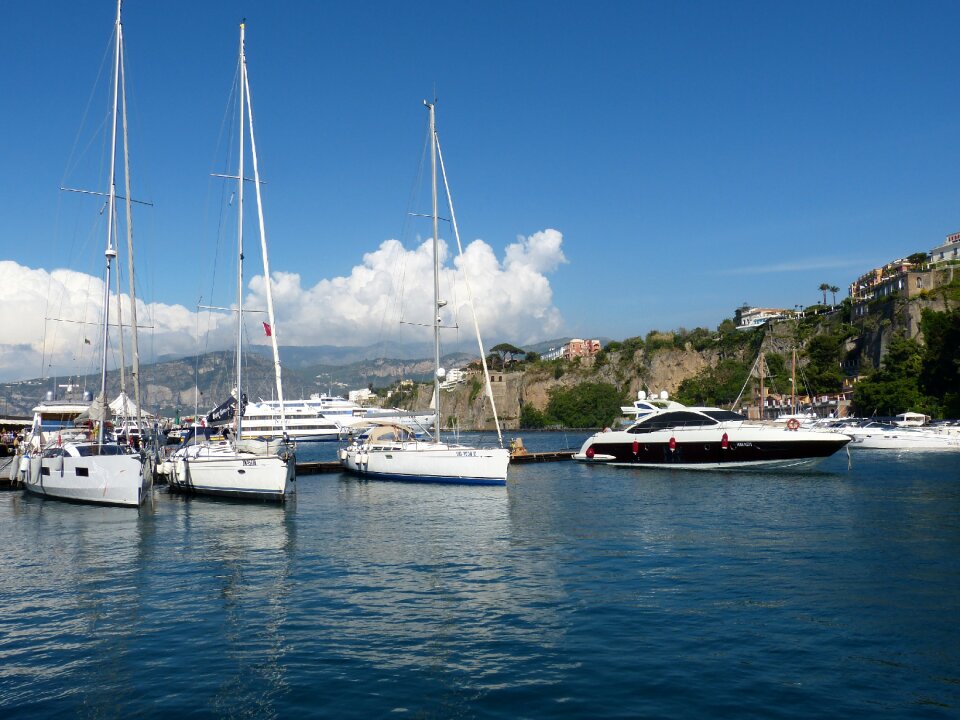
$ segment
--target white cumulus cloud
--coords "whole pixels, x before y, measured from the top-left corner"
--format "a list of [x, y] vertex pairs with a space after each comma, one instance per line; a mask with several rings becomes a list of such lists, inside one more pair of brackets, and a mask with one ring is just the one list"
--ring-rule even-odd
[[[300, 274], [281, 270], [272, 273], [278, 336], [281, 345], [365, 345], [388, 339], [403, 342], [428, 339], [430, 322], [434, 273], [430, 239], [409, 250], [396, 240], [386, 240], [344, 276], [325, 279], [305, 288]], [[508, 245], [502, 262], [487, 242], [477, 239], [465, 247], [463, 256], [452, 258], [447, 244], [441, 240], [440, 294], [446, 302], [443, 325], [460, 324], [460, 341], [472, 339], [472, 321], [463, 271], [468, 275], [484, 340], [526, 343], [560, 334], [564, 323], [555, 305], [548, 275], [564, 262], [561, 232], [549, 228]], [[32, 269], [11, 261], [0, 261], [0, 303], [5, 319], [0, 337], [0, 380], [96, 371], [103, 287], [102, 279], [70, 270]], [[141, 358], [145, 357], [146, 339], [159, 355], [196, 353], [198, 326], [203, 334], [200, 347], [217, 350], [232, 346], [233, 313], [188, 310], [185, 306], [137, 301], [138, 323], [149, 328], [141, 331]], [[249, 280], [246, 307], [266, 308], [265, 285], [262, 274]], [[254, 314], [250, 319], [251, 337], [263, 337], [253, 330], [265, 316]], [[129, 297], [122, 295], [123, 322], [129, 322]], [[114, 340], [109, 363], [112, 368], [119, 357]], [[112, 296], [111, 323], [116, 321], [116, 296]]]

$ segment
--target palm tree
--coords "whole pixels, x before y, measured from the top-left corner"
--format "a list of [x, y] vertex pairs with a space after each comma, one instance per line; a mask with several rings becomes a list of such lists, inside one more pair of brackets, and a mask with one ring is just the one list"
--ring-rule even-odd
[[839, 292], [840, 288], [836, 286], [830, 286], [830, 288], [829, 289], [833, 297], [832, 298], [832, 306], [836, 306], [836, 293]]
[[831, 286], [827, 283], [823, 283], [819, 286], [819, 290], [823, 292], [823, 305], [826, 306], [826, 294], [830, 289]]

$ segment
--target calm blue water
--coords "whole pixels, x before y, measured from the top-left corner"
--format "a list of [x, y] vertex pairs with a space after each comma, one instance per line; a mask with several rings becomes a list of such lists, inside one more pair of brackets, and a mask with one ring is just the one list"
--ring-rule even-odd
[[[139, 512], [69, 505], [8, 492], [0, 494], [0, 717], [129, 717], [133, 716], [510, 718], [899, 717], [960, 717], [960, 457], [859, 453], [849, 471], [844, 453], [807, 475], [728, 475], [603, 469], [570, 463], [514, 466], [509, 488], [443, 487], [367, 482], [336, 474], [301, 477], [296, 502], [280, 507], [180, 498], [159, 488], [152, 506]], [[528, 447], [560, 447], [581, 438], [524, 434]]]

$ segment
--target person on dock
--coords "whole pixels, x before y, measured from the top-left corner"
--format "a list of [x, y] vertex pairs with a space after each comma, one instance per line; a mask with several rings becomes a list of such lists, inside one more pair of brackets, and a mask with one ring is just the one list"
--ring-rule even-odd
[[522, 437], [515, 437], [510, 444], [510, 453], [511, 457], [526, 455], [527, 451], [523, 443]]

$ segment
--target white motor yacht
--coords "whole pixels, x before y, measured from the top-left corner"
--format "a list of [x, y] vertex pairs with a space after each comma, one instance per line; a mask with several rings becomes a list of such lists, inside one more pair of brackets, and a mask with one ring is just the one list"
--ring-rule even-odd
[[273, 400], [247, 404], [244, 414], [242, 430], [244, 438], [283, 438], [285, 433], [291, 441], [304, 442], [336, 441], [340, 437], [342, 430], [338, 423], [323, 412], [302, 400], [284, 400], [285, 427], [281, 420], [279, 401]]
[[841, 431], [853, 438], [850, 448], [866, 450], [931, 451], [960, 451], [960, 437], [937, 430], [914, 426], [904, 426], [894, 423], [872, 420], [867, 420], [857, 423], [847, 423]]

